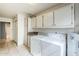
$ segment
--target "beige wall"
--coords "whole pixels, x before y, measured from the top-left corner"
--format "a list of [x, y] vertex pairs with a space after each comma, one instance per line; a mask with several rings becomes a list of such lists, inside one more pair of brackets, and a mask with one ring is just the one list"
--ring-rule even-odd
[[17, 18], [14, 18], [12, 24], [12, 29], [13, 27], [12, 31], [13, 35], [11, 36], [13, 36], [13, 40], [17, 42], [16, 43], [18, 42], [18, 27], [17, 29], [18, 25], [17, 22]]

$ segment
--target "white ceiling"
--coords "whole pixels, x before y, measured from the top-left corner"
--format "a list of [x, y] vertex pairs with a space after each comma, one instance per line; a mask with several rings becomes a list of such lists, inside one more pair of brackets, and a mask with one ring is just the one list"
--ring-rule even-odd
[[14, 16], [18, 13], [23, 13], [21, 12], [29, 14], [34, 14], [46, 9], [51, 7], [57, 4], [55, 3], [0, 3], [0, 16], [5, 17], [10, 17], [10, 18]]

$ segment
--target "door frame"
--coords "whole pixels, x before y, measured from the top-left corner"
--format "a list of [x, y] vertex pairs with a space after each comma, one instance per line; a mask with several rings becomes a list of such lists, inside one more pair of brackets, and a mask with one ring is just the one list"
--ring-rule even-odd
[[13, 29], [12, 31], [13, 27], [13, 19], [8, 18], [4, 18], [0, 17], [0, 22], [9, 22], [10, 23], [11, 33], [11, 40], [13, 40]]

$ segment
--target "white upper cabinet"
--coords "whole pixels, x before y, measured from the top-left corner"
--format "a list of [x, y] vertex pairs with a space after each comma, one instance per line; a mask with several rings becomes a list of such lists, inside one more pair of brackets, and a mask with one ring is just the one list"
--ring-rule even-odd
[[71, 5], [66, 5], [53, 10], [43, 14], [39, 15], [38, 15], [32, 19], [32, 24], [33, 22], [32, 27], [33, 28], [74, 28], [74, 4], [69, 4]]
[[36, 22], [37, 24], [36, 17], [33, 17], [31, 21], [32, 28], [36, 28]]
[[[28, 17], [28, 32], [33, 32], [32, 28], [31, 24], [32, 26], [32, 18]], [[34, 25], [33, 24], [33, 26], [34, 26]]]
[[37, 28], [42, 28], [42, 15], [40, 15], [36, 17], [37, 23], [36, 24]]
[[54, 24], [53, 21], [54, 21], [53, 16], [53, 10], [52, 12], [46, 13], [43, 15], [43, 27], [46, 28], [52, 28]]
[[74, 15], [74, 5], [69, 5], [62, 7], [58, 9], [54, 10], [54, 18], [55, 26], [58, 27], [62, 28], [63, 26], [63, 28], [66, 27], [64, 28], [69, 27], [74, 27], [74, 17], [73, 19]]

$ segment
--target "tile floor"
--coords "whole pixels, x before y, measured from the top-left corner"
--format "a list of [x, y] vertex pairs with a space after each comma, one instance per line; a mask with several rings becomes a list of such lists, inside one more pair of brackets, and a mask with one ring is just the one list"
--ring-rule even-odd
[[0, 43], [0, 56], [31, 56], [31, 55], [25, 46], [23, 45], [17, 47], [15, 43], [13, 42], [10, 42], [6, 43]]

